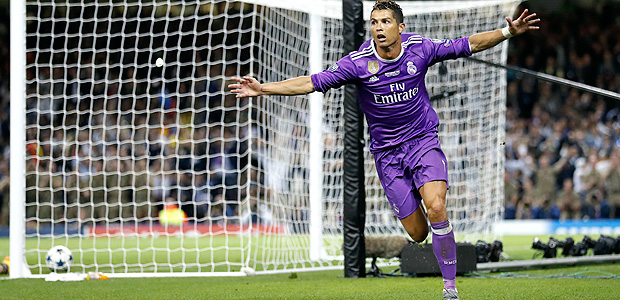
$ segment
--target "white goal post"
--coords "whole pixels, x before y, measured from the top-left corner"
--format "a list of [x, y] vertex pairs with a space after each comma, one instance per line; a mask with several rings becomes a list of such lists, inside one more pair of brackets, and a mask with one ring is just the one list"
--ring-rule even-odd
[[[11, 0], [11, 5], [11, 278], [42, 277], [49, 273], [44, 260], [46, 252], [55, 245], [66, 245], [75, 256], [71, 272], [99, 271], [115, 277], [178, 276], [242, 276], [255, 270], [257, 274], [342, 268], [342, 89], [302, 96], [237, 99], [225, 89], [230, 77], [249, 74], [266, 83], [322, 71], [342, 57], [342, 5], [340, 1], [264, 0], [224, 1], [103, 1]], [[506, 72], [461, 59], [430, 68], [427, 77], [427, 87], [439, 114], [441, 143], [450, 163], [449, 214], [459, 239], [493, 235], [492, 226], [501, 218], [503, 205], [504, 140]], [[431, 38], [454, 38], [504, 27], [504, 16], [511, 15], [519, 1], [446, 1], [402, 2], [407, 30]], [[367, 234], [404, 234], [382, 193], [370, 155], [366, 149]], [[501, 63], [506, 62], [506, 43], [477, 55], [481, 59]], [[368, 18], [373, 3], [366, 0], [364, 16]]]

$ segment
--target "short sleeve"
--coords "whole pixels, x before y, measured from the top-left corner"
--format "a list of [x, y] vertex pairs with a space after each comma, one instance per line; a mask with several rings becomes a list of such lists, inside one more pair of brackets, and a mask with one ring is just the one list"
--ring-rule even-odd
[[455, 40], [447, 39], [423, 39], [424, 49], [428, 62], [429, 66], [445, 60], [471, 56], [471, 48], [469, 42], [469, 37], [463, 37]]
[[311, 79], [314, 86], [315, 90], [325, 93], [332, 88], [337, 88], [343, 85], [356, 81], [357, 77], [355, 70], [355, 66], [351, 60], [350, 56], [346, 56], [326, 70], [319, 73], [313, 74], [311, 75]]

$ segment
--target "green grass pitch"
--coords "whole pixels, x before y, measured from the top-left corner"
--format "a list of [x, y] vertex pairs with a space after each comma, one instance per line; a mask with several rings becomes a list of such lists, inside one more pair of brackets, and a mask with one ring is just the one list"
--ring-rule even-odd
[[[224, 299], [441, 299], [442, 280], [438, 277], [423, 277], [419, 278], [403, 277], [350, 279], [342, 277], [343, 271], [304, 272], [246, 277], [166, 278], [111, 279], [75, 282], [46, 282], [42, 279], [0, 280], [0, 299]], [[457, 284], [462, 299], [620, 299], [620, 264], [610, 264], [523, 271], [498, 274], [469, 275], [457, 277]], [[530, 248], [533, 236], [502, 237], [505, 252], [512, 259], [531, 259], [537, 252]], [[92, 247], [116, 247], [106, 239], [87, 240]], [[0, 239], [0, 256], [9, 255], [9, 239]], [[160, 245], [170, 244], [170, 239], [163, 238], [146, 248], [158, 249]], [[211, 255], [195, 255], [196, 262], [204, 263], [204, 257], [215, 258]], [[115, 264], [120, 256], [105, 257]], [[83, 257], [84, 261], [102, 261], [93, 257]], [[393, 270], [396, 266], [384, 267], [384, 271]], [[606, 276], [612, 279], [601, 279], [596, 276]], [[27, 243], [41, 242], [29, 239]], [[26, 257], [29, 261], [37, 257]], [[189, 240], [193, 243], [202, 241]], [[5, 274], [0, 279], [8, 278]], [[546, 242], [546, 237], [540, 237]]]

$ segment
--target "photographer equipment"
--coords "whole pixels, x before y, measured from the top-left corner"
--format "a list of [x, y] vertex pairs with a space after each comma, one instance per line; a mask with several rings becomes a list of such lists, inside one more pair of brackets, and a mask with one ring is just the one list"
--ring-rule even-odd
[[562, 253], [563, 256], [567, 257], [572, 255], [571, 252], [574, 249], [575, 245], [574, 239], [570, 237], [567, 237], [564, 242]]
[[490, 244], [482, 240], [478, 240], [475, 246], [476, 254], [478, 263], [487, 262], [491, 261], [492, 262], [497, 262], [500, 260], [501, 254], [503, 250], [503, 245], [501, 241], [497, 240]]
[[542, 250], [543, 252], [543, 257], [546, 258], [555, 258], [557, 255], [557, 248], [560, 248], [564, 246], [563, 242], [552, 237], [549, 238], [549, 242], [546, 244], [542, 243], [538, 237], [535, 237], [532, 246], [533, 249]]
[[618, 254], [618, 247], [620, 243], [619, 239], [604, 235], [601, 235], [597, 241], [596, 242], [593, 248], [594, 255], [608, 255], [614, 253]]
[[[402, 249], [401, 258], [401, 273], [419, 276], [440, 275], [441, 273], [437, 260], [434, 255], [433, 251], [432, 244], [414, 244], [416, 245], [406, 246]], [[456, 243], [457, 253], [457, 273], [460, 274], [471, 272], [477, 270], [476, 255], [475, 245], [469, 243]]]
[[596, 242], [586, 235], [583, 239], [582, 242], [577, 243], [574, 247], [575, 248], [571, 249], [570, 254], [572, 256], [583, 256], [587, 254], [589, 248], [594, 248]]
[[563, 248], [562, 255], [566, 257], [571, 256], [582, 256], [586, 255], [589, 249], [594, 248], [598, 243], [598, 247], [595, 251], [595, 255], [606, 254], [611, 254], [614, 250], [619, 240], [609, 237], [599, 238], [599, 241], [595, 241], [588, 236], [584, 236], [583, 240], [576, 244], [573, 238], [569, 237], [564, 241], [561, 241], [552, 237], [549, 238], [549, 242], [546, 244], [542, 243], [539, 238], [535, 238], [532, 247], [533, 249], [542, 250], [544, 258], [555, 258], [557, 255], [557, 248]]

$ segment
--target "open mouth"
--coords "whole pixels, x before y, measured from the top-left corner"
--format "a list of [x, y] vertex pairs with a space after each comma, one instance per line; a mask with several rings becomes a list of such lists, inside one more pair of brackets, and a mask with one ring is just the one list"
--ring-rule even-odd
[[381, 34], [378, 34], [377, 36], [377, 40], [380, 42], [385, 42], [386, 40], [386, 36]]

